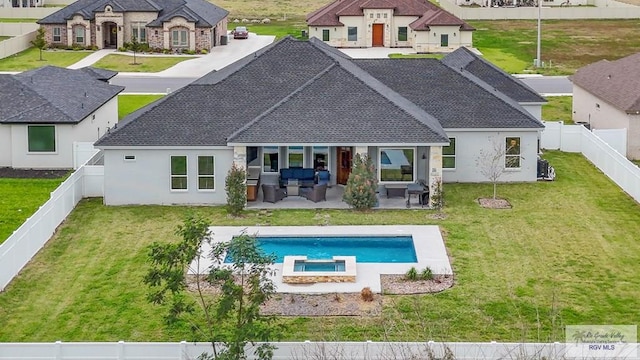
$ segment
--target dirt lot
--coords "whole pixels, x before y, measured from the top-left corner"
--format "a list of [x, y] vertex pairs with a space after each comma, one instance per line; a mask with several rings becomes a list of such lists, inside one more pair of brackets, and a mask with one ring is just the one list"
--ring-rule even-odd
[[0, 178], [23, 178], [46, 179], [53, 179], [65, 177], [71, 170], [47, 170], [25, 169], [15, 169], [7, 167], [0, 167]]

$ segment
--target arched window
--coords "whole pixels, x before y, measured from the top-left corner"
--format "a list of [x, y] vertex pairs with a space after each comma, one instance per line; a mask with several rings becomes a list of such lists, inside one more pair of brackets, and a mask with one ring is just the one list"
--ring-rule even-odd
[[73, 27], [73, 42], [74, 44], [85, 45], [86, 36], [85, 35], [85, 27], [81, 25], [77, 25]]

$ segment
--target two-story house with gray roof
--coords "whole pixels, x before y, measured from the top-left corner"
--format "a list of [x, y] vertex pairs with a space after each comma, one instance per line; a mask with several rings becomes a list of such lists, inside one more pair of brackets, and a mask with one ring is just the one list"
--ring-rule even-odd
[[116, 125], [118, 115], [117, 95], [125, 88], [106, 83], [117, 73], [107, 70], [88, 68], [74, 70], [49, 66], [14, 75], [0, 75], [0, 167], [55, 169], [68, 169], [74, 167], [73, 150], [73, 142], [94, 142], [107, 132], [108, 127]]
[[[331, 171], [331, 185], [346, 184], [354, 154], [366, 154], [374, 161], [380, 183], [391, 186], [402, 186], [423, 179], [432, 187], [438, 180], [473, 182], [485, 181], [475, 163], [480, 150], [491, 148], [493, 138], [516, 151], [509, 154], [515, 161], [505, 161], [510, 181], [535, 181], [539, 136], [543, 126], [539, 120], [510, 97], [466, 71], [455, 69], [436, 59], [405, 59], [355, 60], [317, 39], [300, 41], [287, 37], [218, 71], [210, 73], [189, 85], [131, 114], [97, 142], [96, 146], [104, 151], [105, 189], [104, 198], [105, 204], [222, 204], [226, 202], [224, 187], [226, 175], [233, 163], [261, 174], [262, 180], [277, 176], [282, 168], [322, 168]], [[527, 87], [515, 79], [511, 87]], [[242, 89], [243, 96], [237, 96], [237, 89]]]
[[78, 45], [86, 47], [109, 48], [122, 47], [125, 42], [131, 42], [134, 37], [140, 42], [146, 43], [153, 49], [192, 50], [208, 50], [220, 44], [220, 37], [227, 34], [227, 11], [205, 0], [79, 0], [37, 22], [46, 29], [46, 41], [51, 46], [67, 46]]
[[307, 15], [306, 19], [310, 37], [315, 37], [334, 47], [406, 47], [422, 53], [448, 53], [460, 47], [471, 47], [474, 28], [459, 18], [426, 0], [337, 0]]

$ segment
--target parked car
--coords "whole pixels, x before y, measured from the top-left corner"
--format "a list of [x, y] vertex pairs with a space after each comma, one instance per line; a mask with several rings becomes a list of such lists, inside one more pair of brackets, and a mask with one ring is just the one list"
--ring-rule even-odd
[[247, 28], [243, 26], [237, 26], [232, 32], [233, 38], [236, 39], [247, 39], [249, 34]]

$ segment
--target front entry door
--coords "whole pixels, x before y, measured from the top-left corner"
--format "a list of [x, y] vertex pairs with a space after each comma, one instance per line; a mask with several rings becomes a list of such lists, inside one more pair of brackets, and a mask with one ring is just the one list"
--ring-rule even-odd
[[375, 47], [380, 47], [384, 46], [384, 24], [373, 24], [372, 33], [372, 46]]
[[352, 168], [352, 147], [338, 147], [337, 158], [338, 162], [337, 177], [337, 183], [339, 184], [346, 185]]
[[117, 25], [113, 24], [114, 25], [111, 25], [109, 30], [110, 38], [110, 46], [113, 47], [117, 47]]

